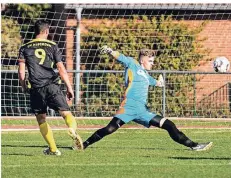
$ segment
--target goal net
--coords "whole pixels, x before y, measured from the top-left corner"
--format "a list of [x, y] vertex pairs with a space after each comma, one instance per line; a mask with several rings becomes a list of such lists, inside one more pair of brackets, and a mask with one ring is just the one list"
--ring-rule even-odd
[[[220, 56], [224, 56], [231, 60], [230, 42], [231, 36], [230, 32], [231, 26], [231, 4], [85, 4], [71, 4], [55, 5], [41, 9], [40, 5], [34, 7], [39, 10], [34, 11], [29, 8], [22, 8], [22, 4], [8, 4], [2, 7], [1, 18], [2, 25], [1, 60], [1, 103], [2, 129], [37, 128], [35, 117], [31, 112], [29, 95], [22, 92], [18, 79], [17, 68], [18, 47], [34, 38], [33, 29], [34, 22], [38, 19], [48, 19], [51, 23], [49, 39], [57, 43], [63, 55], [70, 80], [75, 92], [75, 98], [73, 102], [69, 103], [71, 110], [76, 118], [80, 128], [100, 127], [108, 123], [108, 120], [116, 113], [124, 94], [124, 67], [109, 56], [100, 54], [98, 49], [103, 45], [107, 45], [127, 56], [131, 56], [137, 59], [139, 50], [145, 48], [158, 50], [154, 63], [153, 70], [149, 72], [154, 78], [163, 73], [166, 85], [163, 89], [150, 87], [148, 103], [150, 110], [171, 119], [178, 119], [177, 124], [182, 127], [219, 128], [231, 128], [231, 73], [215, 73], [212, 66], [214, 58]], [[56, 112], [48, 108], [47, 113], [54, 128], [65, 128], [64, 122]], [[130, 124], [126, 127], [137, 127], [137, 125]], [[66, 87], [62, 84], [64, 93]]]

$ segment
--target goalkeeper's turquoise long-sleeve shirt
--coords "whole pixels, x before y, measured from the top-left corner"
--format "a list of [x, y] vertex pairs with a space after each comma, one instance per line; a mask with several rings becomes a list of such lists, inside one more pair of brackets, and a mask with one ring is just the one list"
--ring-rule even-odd
[[156, 85], [156, 80], [150, 76], [146, 70], [142, 68], [138, 61], [137, 61], [131, 57], [126, 57], [125, 55], [121, 54], [120, 54], [117, 60], [122, 63], [125, 67], [125, 83], [126, 89], [124, 97], [124, 99], [132, 99], [139, 102], [143, 104], [145, 104], [147, 103], [148, 91], [149, 85], [154, 86]]

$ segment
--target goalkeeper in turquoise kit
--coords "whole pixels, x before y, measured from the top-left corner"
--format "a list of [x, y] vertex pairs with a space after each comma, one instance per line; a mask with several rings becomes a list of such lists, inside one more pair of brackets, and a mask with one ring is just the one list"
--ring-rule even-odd
[[201, 151], [209, 149], [212, 145], [212, 142], [204, 143], [198, 143], [194, 142], [188, 138], [185, 134], [178, 130], [173, 122], [167, 119], [148, 110], [146, 104], [148, 95], [148, 91], [149, 85], [159, 87], [164, 87], [164, 81], [162, 75], [159, 76], [158, 81], [150, 76], [147, 71], [151, 70], [154, 60], [155, 55], [155, 51], [146, 49], [141, 50], [139, 54], [139, 60], [137, 61], [131, 57], [127, 57], [117, 51], [113, 51], [110, 47], [104, 46], [100, 49], [102, 53], [106, 53], [112, 56], [125, 66], [125, 81], [126, 89], [125, 93], [124, 98], [118, 110], [112, 119], [107, 126], [98, 130], [83, 143], [84, 149], [85, 149], [90, 145], [100, 140], [104, 137], [114, 132], [123, 125], [131, 121], [138, 123], [148, 128], [152, 126], [158, 127], [167, 131], [172, 139], [176, 142], [192, 149], [196, 151]]

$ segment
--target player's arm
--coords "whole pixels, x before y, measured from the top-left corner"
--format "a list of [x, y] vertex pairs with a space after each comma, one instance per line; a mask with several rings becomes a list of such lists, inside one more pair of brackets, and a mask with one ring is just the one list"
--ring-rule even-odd
[[150, 86], [151, 85], [153, 86], [164, 87], [164, 80], [162, 75], [159, 75], [158, 80], [155, 79], [150, 76], [149, 77]]
[[25, 67], [25, 62], [24, 51], [23, 53], [24, 49], [24, 48], [21, 47], [19, 50], [18, 63], [19, 69], [18, 67], [18, 72], [19, 82], [22, 88], [23, 92], [26, 92], [27, 90], [26, 81], [25, 83], [26, 78], [25, 75], [25, 71], [26, 65]]
[[25, 61], [21, 59], [18, 60], [19, 62], [18, 66], [19, 64], [18, 73], [19, 81], [22, 88], [23, 92], [26, 92], [26, 88], [25, 75], [25, 62], [22, 61]]
[[127, 57], [119, 52], [117, 51], [111, 50], [113, 49], [109, 47], [105, 45], [106, 46], [102, 46], [100, 49], [100, 53], [103, 54], [108, 54], [112, 56], [117, 60], [122, 63], [126, 66], [128, 66], [133, 60], [133, 58], [129, 57]]
[[58, 70], [59, 74], [61, 78], [64, 82], [67, 88], [67, 98], [68, 100], [72, 100], [74, 97], [74, 93], [70, 82], [69, 77], [66, 70], [64, 65], [62, 61], [63, 61], [63, 59], [62, 54], [57, 45], [54, 46], [54, 51], [53, 56], [56, 63], [56, 66]]
[[118, 59], [120, 54], [118, 51], [113, 51], [112, 48], [109, 47], [105, 45], [100, 48], [100, 53], [103, 54], [109, 54], [115, 58], [116, 59]]
[[64, 82], [67, 88], [67, 96], [68, 100], [72, 100], [74, 97], [74, 93], [70, 82], [69, 77], [65, 68], [62, 62], [61, 61], [57, 63], [56, 64], [57, 68], [59, 72], [59, 74], [61, 78]]

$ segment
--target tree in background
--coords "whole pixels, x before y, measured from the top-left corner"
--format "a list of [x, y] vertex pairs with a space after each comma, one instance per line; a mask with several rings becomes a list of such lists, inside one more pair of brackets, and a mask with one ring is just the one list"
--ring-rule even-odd
[[18, 22], [12, 19], [4, 18], [2, 18], [2, 26], [1, 41], [2, 39], [1, 46], [1, 57], [3, 58], [7, 58], [16, 57], [17, 51], [18, 51], [21, 44], [20, 28], [19, 25], [15, 25], [19, 23]]
[[[35, 21], [37, 17], [43, 17], [43, 13], [45, 13], [41, 10], [48, 9], [52, 6], [48, 4], [5, 4], [4, 9], [2, 9], [2, 14], [1, 18], [2, 22], [2, 34], [1, 32], [2, 45], [1, 58], [4, 59], [1, 63], [8, 65], [15, 65], [16, 63], [16, 59], [18, 55], [18, 50], [22, 43], [26, 42], [25, 38], [26, 39], [31, 39], [33, 35], [32, 29], [30, 24]], [[15, 66], [9, 67], [9, 66], [4, 69], [10, 69], [15, 68]]]

